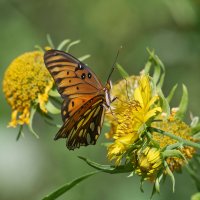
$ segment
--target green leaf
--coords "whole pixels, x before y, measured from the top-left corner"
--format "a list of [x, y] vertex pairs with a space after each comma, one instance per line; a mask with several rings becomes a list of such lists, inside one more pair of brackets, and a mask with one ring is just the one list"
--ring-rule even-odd
[[125, 78], [125, 79], [129, 77], [129, 75], [120, 64], [118, 64], [117, 62], [116, 67], [123, 78]]
[[144, 182], [144, 180], [145, 179], [141, 178], [140, 183], [140, 191], [143, 192], [144, 192], [143, 186]]
[[52, 49], [55, 49], [55, 47], [52, 41], [50, 34], [47, 34], [47, 39], [48, 43]]
[[66, 52], [69, 52], [70, 48], [75, 45], [81, 42], [79, 41], [81, 40], [78, 40], [71, 42], [66, 49]]
[[200, 123], [199, 123], [194, 127], [192, 127], [191, 131], [191, 135], [194, 135], [199, 133], [200, 131]]
[[150, 50], [147, 47], [147, 50], [149, 54], [149, 58], [147, 63], [146, 64], [144, 69], [146, 74], [149, 73], [151, 67], [154, 66], [153, 80], [154, 80], [155, 85], [157, 85], [157, 88], [162, 88], [163, 82], [164, 82], [165, 74], [165, 69], [164, 65], [157, 55], [155, 55], [155, 52]]
[[161, 72], [161, 69], [159, 65], [156, 65], [154, 68], [153, 79], [155, 84], [157, 84], [159, 80]]
[[81, 156], [78, 156], [79, 158], [83, 160], [90, 166], [98, 170], [100, 170], [106, 173], [113, 174], [119, 173], [123, 173], [132, 172], [133, 170], [133, 166], [130, 164], [117, 166], [103, 165], [99, 164], [88, 159]]
[[183, 92], [181, 100], [179, 105], [179, 109], [176, 114], [176, 116], [175, 114], [176, 118], [180, 119], [181, 121], [184, 117], [185, 112], [186, 113], [188, 105], [188, 94], [187, 87], [183, 84], [182, 88]]
[[200, 138], [200, 132], [197, 132], [194, 136], [193, 134], [193, 138], [194, 138], [199, 140]]
[[164, 163], [167, 174], [170, 176], [172, 183], [172, 190], [174, 193], [175, 189], [175, 178], [172, 172], [168, 166], [167, 162], [165, 161]]
[[89, 58], [90, 57], [92, 56], [89, 54], [87, 54], [78, 58], [80, 61], [83, 61]]
[[156, 178], [155, 185], [155, 189], [157, 193], [160, 193], [160, 183], [158, 178]]
[[47, 111], [51, 113], [52, 114], [60, 114], [61, 112], [61, 110], [56, 107], [52, 104], [50, 100], [48, 100], [48, 101], [45, 106], [46, 106]]
[[156, 193], [160, 193], [160, 183], [163, 177], [164, 177], [163, 173], [163, 169], [161, 169], [157, 176], [156, 180], [154, 184], [154, 185], [150, 199], [152, 199], [153, 195]]
[[41, 46], [37, 45], [33, 46], [40, 51], [44, 52], [44, 51]]
[[145, 65], [144, 70], [145, 74], [148, 74], [151, 68], [152, 63], [150, 62], [152, 61], [148, 61]]
[[198, 126], [198, 123], [200, 127], [199, 118], [198, 116], [193, 117], [192, 115], [192, 119], [190, 125], [192, 128]]
[[33, 122], [33, 119], [36, 112], [36, 110], [35, 106], [32, 106], [30, 114], [30, 121], [28, 125], [28, 127], [31, 133], [38, 139], [39, 139], [39, 138], [38, 134], [34, 131], [32, 126]]
[[55, 191], [43, 198], [42, 200], [54, 200], [62, 195], [66, 192], [68, 191], [79, 183], [93, 175], [94, 175], [100, 172], [101, 171], [95, 171], [90, 173], [89, 173], [78, 178], [77, 178], [70, 182], [66, 184], [59, 188]]
[[174, 150], [166, 150], [162, 152], [163, 157], [164, 159], [170, 157], [174, 157], [181, 158], [184, 159], [187, 163], [187, 160], [184, 155], [185, 154], [180, 153], [182, 152], [176, 149], [172, 149]]
[[167, 118], [170, 114], [170, 108], [169, 104], [167, 100], [164, 96], [163, 92], [162, 92], [161, 88], [156, 88], [159, 90], [157, 91], [159, 96], [160, 96], [161, 100], [161, 103], [162, 111], [167, 114], [166, 117]]
[[174, 95], [178, 85], [177, 83], [176, 85], [174, 85], [166, 99], [167, 99], [168, 103], [170, 103]]
[[52, 90], [52, 88], [49, 92], [49, 96], [56, 97], [60, 97], [60, 95], [57, 90]]
[[165, 73], [163, 72], [157, 85], [157, 87], [162, 89], [163, 83], [164, 83]]
[[66, 39], [64, 40], [58, 45], [57, 50], [62, 50], [66, 44], [70, 42], [70, 39]]
[[23, 125], [20, 125], [18, 134], [16, 140], [17, 142], [23, 133], [22, 131], [23, 129]]

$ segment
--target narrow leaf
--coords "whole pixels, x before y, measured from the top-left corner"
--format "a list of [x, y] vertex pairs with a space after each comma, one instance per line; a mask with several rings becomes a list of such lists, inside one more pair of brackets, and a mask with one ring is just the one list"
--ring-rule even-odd
[[78, 58], [80, 61], [83, 61], [89, 58], [90, 57], [92, 56], [89, 54], [87, 54]]
[[116, 66], [116, 67], [123, 78], [125, 78], [125, 79], [129, 77], [129, 74], [125, 71], [123, 67], [117, 63]]
[[96, 171], [89, 173], [78, 178], [73, 180], [73, 181], [66, 184], [59, 188], [55, 191], [43, 198], [42, 200], [54, 200], [62, 195], [66, 192], [68, 191], [79, 183], [93, 175], [99, 173], [99, 171]]
[[194, 127], [192, 127], [191, 134], [192, 135], [194, 135], [200, 132], [200, 123], [199, 123]]
[[165, 74], [164, 72], [163, 72], [157, 85], [157, 87], [162, 88], [164, 82]]
[[47, 39], [48, 43], [53, 50], [55, 47], [52, 41], [50, 34], [47, 34]]
[[165, 74], [165, 66], [164, 65], [160, 59], [157, 55], [153, 55], [153, 58], [157, 65], [159, 65]]
[[37, 45], [33, 46], [40, 51], [44, 52], [44, 51], [41, 46]]
[[50, 90], [49, 95], [50, 96], [56, 97], [60, 97], [60, 95], [57, 90]]
[[151, 68], [152, 63], [150, 62], [152, 61], [148, 61], [145, 65], [144, 70], [145, 74], [148, 74]]
[[187, 160], [184, 155], [185, 154], [181, 153], [182, 152], [176, 149], [172, 149], [174, 150], [166, 150], [163, 152], [162, 153], [164, 159], [170, 157], [174, 157], [181, 158], [185, 160], [186, 163], [187, 161]]
[[158, 193], [160, 193], [160, 183], [163, 177], [163, 172], [161, 168], [160, 172], [159, 172], [155, 182], [154, 185], [151, 196], [150, 200], [151, 198], [152, 200], [153, 195], [157, 192]]
[[66, 44], [70, 42], [70, 39], [66, 39], [64, 40], [58, 45], [57, 50], [62, 50]]
[[28, 125], [28, 127], [31, 133], [38, 139], [39, 139], [39, 137], [35, 131], [34, 131], [32, 126], [33, 122], [34, 115], [36, 112], [36, 108], [33, 106], [32, 105], [30, 116], [30, 121]]
[[167, 174], [170, 176], [172, 183], [172, 190], [174, 193], [175, 189], [175, 178], [172, 172], [168, 166], [167, 162], [165, 161], [164, 163]]
[[183, 84], [182, 88], [183, 92], [181, 100], [179, 105], [179, 109], [176, 114], [176, 118], [180, 119], [181, 121], [184, 117], [185, 112], [186, 113], [188, 105], [188, 94], [187, 87]]
[[60, 109], [59, 109], [52, 104], [50, 100], [48, 100], [47, 104], [46, 102], [46, 107], [47, 111], [51, 113], [52, 114], [60, 114], [61, 110], [60, 112]]
[[158, 178], [156, 178], [155, 185], [155, 189], [157, 193], [160, 193], [160, 183]]
[[161, 69], [159, 65], [156, 65], [154, 68], [153, 79], [155, 84], [157, 84], [159, 80], [161, 72]]
[[199, 121], [199, 117], [197, 116], [193, 117], [191, 117], [192, 119], [190, 125], [192, 128], [197, 126], [199, 124], [200, 125]]
[[18, 134], [16, 140], [17, 141], [18, 141], [22, 134], [23, 126], [24, 125], [20, 125]]
[[161, 103], [162, 111], [167, 114], [166, 116], [167, 118], [170, 114], [170, 108], [169, 104], [167, 100], [164, 96], [163, 92], [162, 92], [161, 88], [158, 88], [158, 95], [159, 95], [161, 99]]
[[127, 164], [127, 165], [116, 166], [104, 165], [99, 164], [88, 159], [81, 156], [78, 156], [79, 158], [83, 160], [90, 166], [94, 168], [102, 171], [106, 173], [112, 174], [119, 173], [123, 173], [132, 172], [133, 170], [133, 169], [132, 165]]
[[68, 45], [68, 46], [66, 50], [66, 52], [69, 52], [70, 48], [75, 45], [81, 42], [79, 41], [81, 40], [77, 40], [72, 42]]
[[200, 138], [200, 132], [197, 132], [194, 136], [193, 134], [193, 138], [197, 139], [199, 142]]
[[178, 85], [177, 83], [176, 85], [174, 85], [166, 99], [167, 99], [168, 103], [170, 103], [174, 95]]

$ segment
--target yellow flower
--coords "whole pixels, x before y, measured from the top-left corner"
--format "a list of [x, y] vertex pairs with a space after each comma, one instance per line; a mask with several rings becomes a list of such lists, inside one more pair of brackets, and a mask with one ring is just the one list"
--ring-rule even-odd
[[[169, 119], [156, 122], [155, 122], [151, 125], [154, 127], [173, 134], [187, 140], [194, 141], [194, 140], [190, 135], [191, 129], [188, 125], [181, 121], [175, 118], [174, 108], [173, 110], [172, 108], [172, 113], [169, 117]], [[177, 143], [177, 141], [169, 137], [156, 132], [155, 132], [151, 135], [153, 135], [153, 140], [157, 141], [159, 143], [160, 147], [160, 148], [164, 148], [175, 143]], [[184, 164], [186, 164], [186, 161], [182, 158], [174, 157], [170, 157], [166, 160], [167, 162], [169, 167], [172, 171], [177, 170], [175, 171], [179, 171]], [[183, 154], [186, 159], [190, 159], [192, 158], [196, 151], [194, 147], [188, 146], [184, 146], [179, 148], [179, 151]]]
[[134, 166], [136, 166], [135, 170], [135, 174], [136, 173], [144, 178], [144, 180], [148, 180], [146, 179], [153, 181], [156, 179], [158, 173], [163, 166], [163, 162], [162, 155], [159, 149], [155, 148], [146, 147], [145, 149], [140, 149], [136, 152], [134, 156], [134, 160], [132, 161]]
[[46, 107], [45, 109], [45, 104], [48, 100], [48, 94], [53, 85], [53, 80], [50, 75], [45, 66], [43, 60], [43, 51], [35, 51], [31, 52], [25, 53], [15, 59], [9, 66], [6, 71], [4, 75], [3, 82], [3, 90], [7, 101], [10, 105], [12, 109], [11, 121], [8, 126], [15, 127], [19, 124], [21, 125], [25, 124], [29, 124], [30, 114], [30, 109], [33, 104], [39, 103], [39, 107], [43, 112], [47, 112]]
[[[121, 95], [115, 97], [119, 98], [115, 101], [118, 101], [112, 108], [114, 115], [108, 114], [107, 120], [111, 123], [111, 131], [107, 135], [108, 138], [112, 138], [115, 140], [113, 144], [108, 147], [108, 158], [111, 160], [116, 160], [116, 164], [120, 164], [121, 159], [123, 155], [139, 138], [145, 126], [152, 117], [156, 116], [157, 113], [161, 112], [161, 108], [154, 103], [159, 99], [157, 95], [154, 95], [152, 90], [150, 81], [148, 75], [143, 75], [140, 77], [132, 77], [129, 81], [134, 79], [132, 87], [121, 82], [120, 82], [114, 86], [114, 91], [132, 91], [122, 100], [120, 99]], [[116, 89], [119, 87], [119, 90]]]

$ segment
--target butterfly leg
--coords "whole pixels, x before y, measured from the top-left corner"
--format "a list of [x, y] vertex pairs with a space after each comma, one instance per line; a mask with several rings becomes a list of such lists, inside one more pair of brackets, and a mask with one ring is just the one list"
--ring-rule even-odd
[[119, 98], [115, 97], [111, 100], [111, 104], [112, 103]]

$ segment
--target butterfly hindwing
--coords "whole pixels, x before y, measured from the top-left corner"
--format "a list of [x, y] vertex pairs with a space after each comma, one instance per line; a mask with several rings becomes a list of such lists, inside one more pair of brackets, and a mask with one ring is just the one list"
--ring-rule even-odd
[[69, 149], [79, 148], [81, 146], [86, 146], [90, 144], [95, 144], [101, 131], [102, 126], [104, 117], [105, 109], [103, 105], [103, 100], [102, 96], [96, 96], [87, 102], [71, 117], [70, 117], [66, 120], [54, 139], [65, 138], [67, 138], [67, 142], [66, 144]]

